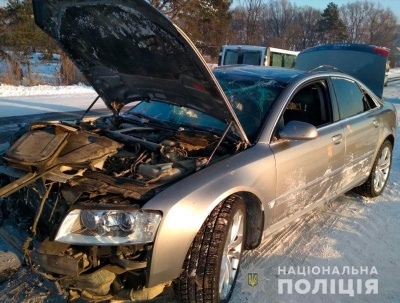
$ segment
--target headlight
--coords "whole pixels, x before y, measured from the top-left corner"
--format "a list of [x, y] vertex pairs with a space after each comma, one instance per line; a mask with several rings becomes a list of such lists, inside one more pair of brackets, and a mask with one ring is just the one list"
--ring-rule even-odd
[[66, 217], [63, 221], [56, 235], [55, 241], [65, 243], [87, 245], [126, 245], [153, 242], [158, 227], [161, 220], [161, 213], [153, 211], [131, 210], [122, 209], [124, 210], [107, 209], [103, 210], [95, 209], [73, 209]]

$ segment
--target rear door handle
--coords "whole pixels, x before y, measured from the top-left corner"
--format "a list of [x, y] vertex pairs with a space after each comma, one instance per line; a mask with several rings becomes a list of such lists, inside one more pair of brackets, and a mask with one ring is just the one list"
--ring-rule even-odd
[[339, 134], [332, 137], [333, 144], [334, 143], [336, 145], [340, 144], [342, 141], [342, 136], [343, 135]]
[[373, 122], [372, 122], [375, 128], [379, 126], [379, 121], [376, 119], [374, 119]]

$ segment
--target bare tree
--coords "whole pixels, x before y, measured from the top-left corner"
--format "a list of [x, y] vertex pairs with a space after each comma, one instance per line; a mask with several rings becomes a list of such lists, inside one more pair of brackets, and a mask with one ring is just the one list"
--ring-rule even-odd
[[362, 43], [366, 38], [367, 33], [366, 32], [366, 25], [368, 21], [367, 12], [371, 10], [371, 4], [366, 1], [363, 2], [358, 1], [344, 5], [340, 8], [341, 16], [342, 20], [347, 24], [347, 30], [348, 42], [355, 43]]
[[368, 15], [370, 21], [368, 25], [368, 35], [366, 43], [390, 47], [393, 42], [397, 23], [397, 19], [393, 13], [393, 12], [388, 9], [383, 9], [379, 7], [375, 10], [371, 10]]
[[299, 7], [296, 11], [296, 16], [292, 31], [297, 34], [293, 41], [293, 49], [299, 51], [312, 46], [316, 45], [320, 42], [319, 35], [316, 29], [317, 29], [318, 23], [321, 18], [321, 13], [319, 10], [309, 6]]
[[269, 12], [268, 16], [269, 26], [270, 24], [271, 35], [277, 37], [284, 36], [287, 30], [288, 26], [292, 24], [295, 20], [295, 16], [296, 6], [287, 0], [270, 0], [267, 7], [267, 11]]
[[234, 43], [245, 44], [251, 44], [255, 45], [260, 44], [261, 40], [260, 38], [262, 35], [260, 24], [264, 5], [262, 0], [240, 0], [239, 5], [235, 8], [233, 12], [233, 16], [231, 25], [231, 29], [233, 32], [233, 36], [231, 39]]
[[397, 19], [393, 12], [388, 9], [384, 9], [380, 4], [376, 5], [375, 3], [367, 1], [356, 1], [356, 2], [343, 5], [340, 10], [342, 18], [345, 22], [347, 26], [348, 42], [372, 44], [391, 47], [394, 39], [398, 20]]
[[279, 47], [289, 49], [294, 49], [296, 43], [295, 42], [301, 33], [301, 29], [295, 24], [297, 6], [286, 0], [270, 0], [264, 7], [263, 21], [262, 23], [263, 31], [265, 35], [264, 40], [267, 45], [275, 47]]
[[237, 7], [232, 10], [232, 17], [229, 26], [229, 31], [227, 43], [230, 44], [244, 44], [247, 42], [245, 42], [247, 38], [247, 29], [245, 24], [246, 24], [244, 16], [244, 12], [243, 7]]

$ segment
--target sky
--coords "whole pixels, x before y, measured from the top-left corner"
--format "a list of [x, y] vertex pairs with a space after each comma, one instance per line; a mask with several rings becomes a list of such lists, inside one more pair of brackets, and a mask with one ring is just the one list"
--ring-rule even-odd
[[[356, 0], [305, 0], [290, 0], [291, 3], [295, 3], [299, 6], [307, 5], [321, 10], [325, 9], [330, 2], [332, 2], [338, 5], [339, 7], [345, 4], [349, 3], [356, 2]], [[400, 1], [398, 0], [367, 0], [370, 2], [379, 3], [384, 8], [389, 8], [397, 17], [400, 24]]]
[[[357, 0], [291, 0], [289, 1], [296, 4], [299, 6], [306, 5], [314, 7], [318, 9], [322, 10], [326, 8], [329, 2], [333, 2], [339, 6], [339, 7], [344, 4], [346, 4], [350, 2], [354, 2]], [[400, 1], [398, 0], [367, 0], [369, 1], [379, 3], [385, 8], [390, 8], [393, 12], [397, 17], [400, 24]], [[8, 1], [6, 0], [0, 0], [0, 6], [5, 6]], [[238, 0], [234, 0], [234, 2], [238, 2]]]

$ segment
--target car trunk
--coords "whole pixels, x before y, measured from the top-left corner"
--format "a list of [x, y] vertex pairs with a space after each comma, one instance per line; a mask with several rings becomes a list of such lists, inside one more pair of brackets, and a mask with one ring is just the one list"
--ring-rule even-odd
[[382, 99], [387, 59], [390, 50], [385, 48], [368, 45], [347, 43], [345, 44], [332, 44], [322, 45], [306, 49], [300, 52], [296, 60], [295, 68], [301, 70], [308, 71], [323, 66], [331, 66], [358, 79], [374, 92], [380, 98]]

